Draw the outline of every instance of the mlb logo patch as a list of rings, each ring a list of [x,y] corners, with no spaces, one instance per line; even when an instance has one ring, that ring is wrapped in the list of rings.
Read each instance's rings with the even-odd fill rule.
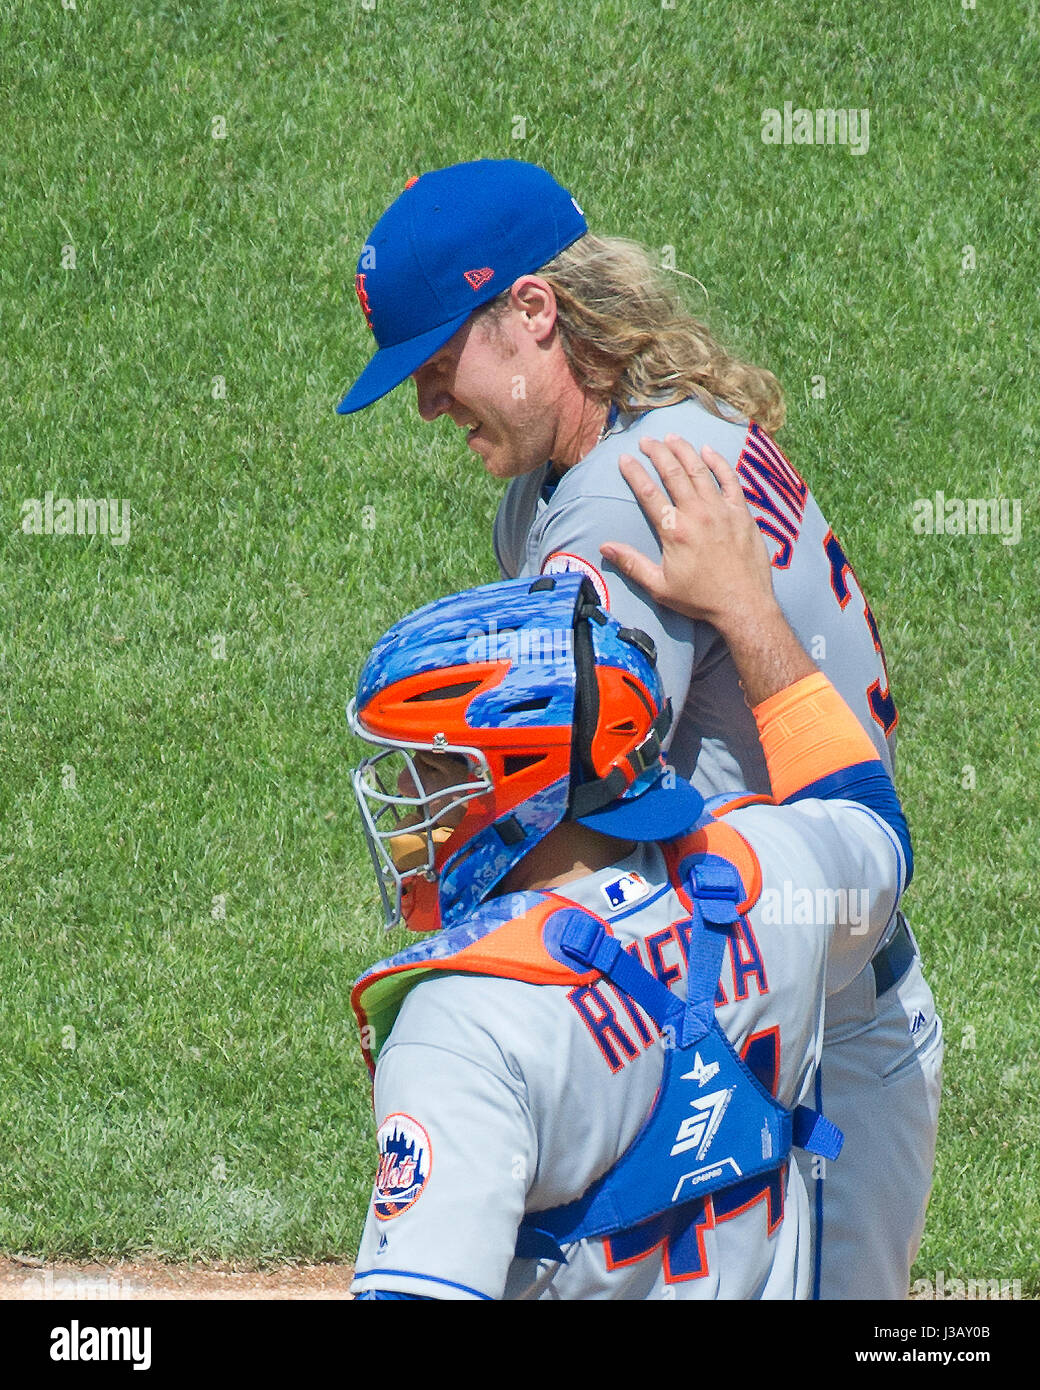
[[[428,1134],[422,1125],[407,1114],[395,1113],[386,1118],[377,1132],[378,1166],[372,1201],[377,1219],[389,1220],[405,1211],[419,1198],[428,1180],[432,1165],[432,1146]]]
[[[641,875],[633,872],[621,876],[600,886],[609,905],[616,909],[641,899],[649,892],[649,885]]]

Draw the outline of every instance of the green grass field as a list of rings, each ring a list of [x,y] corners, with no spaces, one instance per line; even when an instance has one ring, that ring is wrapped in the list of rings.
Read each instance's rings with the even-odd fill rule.
[[[337,418],[333,407],[371,351],[352,288],[356,256],[370,227],[411,174],[466,158],[517,157],[545,164],[577,194],[593,229],[673,249],[687,303],[742,354],[780,376],[790,407],[780,446],[808,478],[853,561],[880,623],[901,720],[900,787],[915,835],[918,871],[907,902],[947,1030],[946,1085],[934,1195],[918,1274],[1021,1279],[1024,1296],[1040,1295],[1037,838],[1037,383],[1038,19],[1026,3],[748,4],[608,0],[568,7],[384,0],[348,5],[76,0],[76,9],[14,1],[0,20],[0,326],[2,330],[0,674],[0,1022],[0,1251],[55,1255],[351,1259],[372,1178],[371,1111],[348,1001],[351,979],[388,949],[347,779],[357,753],[342,714],[367,647],[402,613],[438,594],[496,577],[489,536],[499,490],[450,424],[422,425],[410,385],[360,416]],[[764,144],[761,112],[790,102],[811,108],[870,109],[870,149]],[[915,535],[913,501],[945,496],[1022,499],[1022,537]],[[128,499],[130,540],[24,534],[23,501],[53,497]]]

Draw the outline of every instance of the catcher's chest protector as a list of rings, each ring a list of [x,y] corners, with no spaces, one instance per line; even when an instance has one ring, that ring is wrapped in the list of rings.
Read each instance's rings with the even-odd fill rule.
[[[730,856],[732,830],[717,822],[665,847],[672,885],[691,915],[677,927],[687,957],[687,997],[684,1002],[624,949],[607,924],[588,910],[550,893],[530,891],[487,903],[463,925],[439,934],[373,967],[357,982],[352,997],[371,1069],[407,991],[432,971],[471,972],[541,984],[584,985],[606,977],[659,1025],[665,1051],[664,1074],[655,1104],[639,1133],[622,1157],[574,1203],[526,1216],[519,1229],[517,1257],[563,1259],[560,1246],[587,1237],[603,1238],[683,1207],[699,1208],[705,1195],[760,1186],[764,1174],[780,1172],[793,1144],[832,1159],[838,1156],[843,1136],[825,1117],[802,1106],[787,1111],[737,1054],[716,1019],[715,1000],[727,937],[747,905],[742,879]]]

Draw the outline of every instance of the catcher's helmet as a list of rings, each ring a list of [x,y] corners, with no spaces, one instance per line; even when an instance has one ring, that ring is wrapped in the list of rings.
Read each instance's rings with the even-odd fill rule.
[[[432,930],[459,922],[490,895],[508,872],[562,821],[569,818],[624,840],[660,840],[682,834],[699,820],[704,806],[697,792],[664,765],[660,745],[671,721],[671,704],[663,699],[652,642],[643,632],[624,628],[602,610],[590,582],[578,574],[501,582],[438,600],[399,621],[376,645],[363,668],[348,717],[353,732],[381,750],[358,765],[352,778],[389,925],[402,918],[415,930]]]

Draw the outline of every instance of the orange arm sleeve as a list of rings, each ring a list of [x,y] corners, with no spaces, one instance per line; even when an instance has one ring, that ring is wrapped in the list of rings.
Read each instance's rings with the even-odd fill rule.
[[[782,802],[816,781],[858,764],[880,761],[876,749],[856,717],[826,676],[817,671],[774,695],[753,709],[767,763],[774,799]]]

